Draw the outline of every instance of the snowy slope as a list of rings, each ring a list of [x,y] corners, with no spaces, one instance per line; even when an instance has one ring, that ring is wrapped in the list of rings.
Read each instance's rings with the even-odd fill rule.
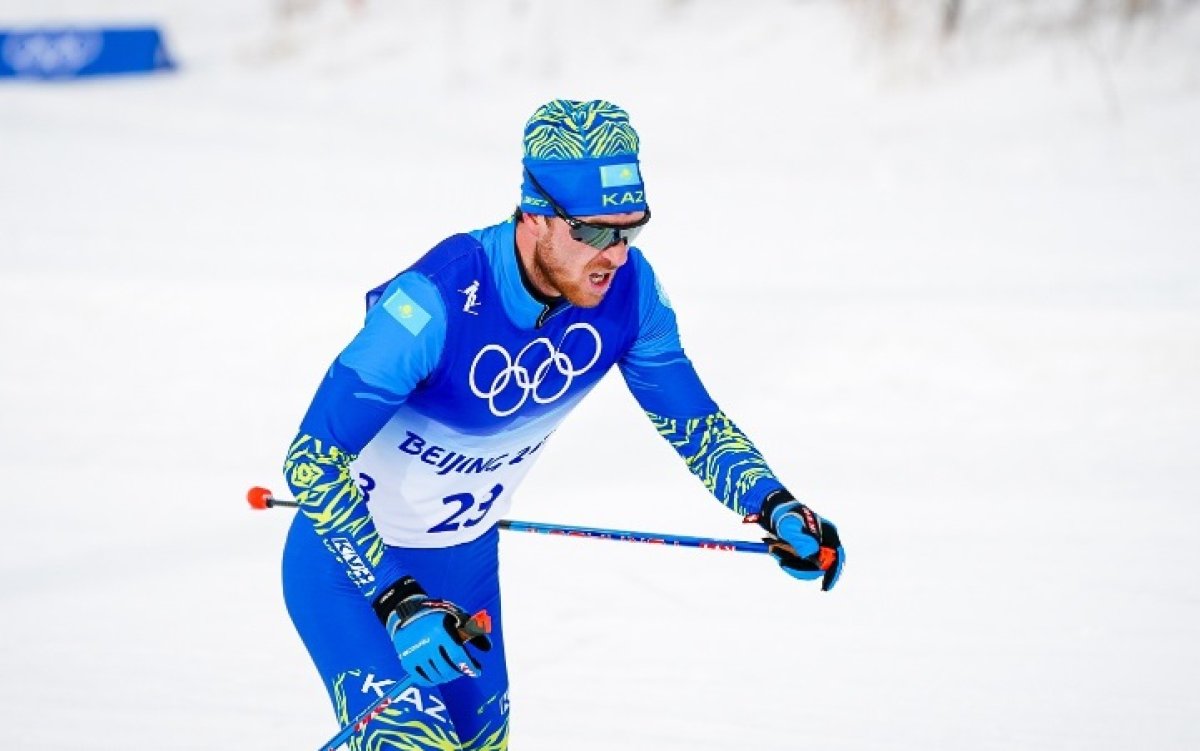
[[[284,613],[277,578],[286,513],[249,514],[240,498],[250,484],[281,486],[281,456],[325,366],[361,320],[360,295],[447,234],[499,220],[517,200],[521,125],[537,103],[556,96],[612,98],[633,112],[655,221],[642,240],[680,312],[685,344],[717,400],[752,436],[787,483],[841,527],[851,564],[832,595],[796,584],[756,557],[524,536],[503,540],[515,749],[1189,749],[1198,747],[1200,462],[1200,213],[1200,14],[1066,31],[883,42],[853,3],[758,0],[735,12],[717,0],[590,3],[369,3],[357,14],[336,5],[280,26],[265,3],[126,0],[9,0],[0,21],[161,21],[183,66],[178,75],[78,84],[0,86],[0,465],[8,489],[0,574],[0,743],[14,749],[313,748],[335,730],[322,689]],[[518,499],[515,517],[731,537],[749,534],[692,479],[615,379],[602,387],[558,433]]]

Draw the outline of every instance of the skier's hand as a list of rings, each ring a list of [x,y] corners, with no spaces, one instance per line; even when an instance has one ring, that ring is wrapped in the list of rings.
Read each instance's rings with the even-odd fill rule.
[[[470,617],[461,607],[449,601],[429,598],[414,578],[406,576],[395,583],[374,602],[374,610],[385,626],[406,672],[410,674],[418,685],[434,685],[448,682],[464,676],[477,677],[481,674],[481,665],[467,649],[466,643],[485,652],[492,647],[487,634],[490,630],[490,621],[485,610]]]
[[[747,521],[756,521],[773,536],[763,539],[769,545],[769,551],[785,572],[799,579],[809,580],[822,579],[822,591],[829,591],[836,585],[845,563],[845,553],[835,526],[798,501],[787,490],[777,490],[767,497],[759,514],[747,516]]]

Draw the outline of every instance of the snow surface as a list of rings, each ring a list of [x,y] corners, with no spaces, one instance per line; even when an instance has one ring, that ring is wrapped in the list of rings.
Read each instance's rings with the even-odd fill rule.
[[[361,291],[389,277],[443,236],[499,220],[517,200],[521,125],[536,105],[551,97],[610,98],[632,111],[656,220],[642,238],[680,313],[686,346],[717,400],[754,438],[786,483],[841,527],[850,566],[834,594],[793,582],[760,557],[510,534],[502,549],[513,707],[514,749],[1200,749],[1200,398],[1200,24],[1195,13],[1048,32],[889,42],[862,20],[864,3],[706,0],[579,2],[374,2],[355,14],[336,4],[281,27],[264,1],[7,0],[0,23],[160,21],[183,68],[177,75],[0,88],[0,466],[6,493],[0,564],[0,745],[10,749],[313,749],[336,729],[323,690],[282,608],[277,565],[288,512],[249,513],[242,496],[252,483],[281,487],[280,460],[323,369],[361,321]],[[516,518],[727,536],[752,536],[690,477],[614,377],[559,431],[517,501]]]

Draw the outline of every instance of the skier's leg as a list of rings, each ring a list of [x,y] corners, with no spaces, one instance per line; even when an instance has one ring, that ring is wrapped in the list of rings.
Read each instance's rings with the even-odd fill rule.
[[[505,751],[508,746],[508,684],[498,570],[498,529],[494,528],[477,541],[436,552],[427,563],[423,560],[431,551],[417,551],[413,565],[424,573],[413,575],[429,583],[430,591],[446,592],[446,596],[472,613],[485,608],[492,620],[491,650],[485,653],[474,651],[483,668],[479,678],[455,680],[440,687],[464,751]]]
[[[454,600],[471,612],[487,607],[492,615],[497,647],[488,653],[475,653],[483,666],[481,678],[466,678],[438,687],[413,687],[401,695],[396,703],[370,722],[350,748],[426,751],[459,751],[460,736],[472,742],[465,748],[498,751],[507,747],[507,683],[499,615],[499,594],[495,574],[495,530],[486,539],[453,548],[426,550],[405,550],[406,569],[433,594]],[[289,613],[329,692],[339,723],[343,725],[372,705],[404,674],[392,645],[373,610],[312,529],[306,517],[297,514],[285,547],[283,567],[284,593]],[[455,722],[460,716],[467,724],[467,731],[458,730]]]

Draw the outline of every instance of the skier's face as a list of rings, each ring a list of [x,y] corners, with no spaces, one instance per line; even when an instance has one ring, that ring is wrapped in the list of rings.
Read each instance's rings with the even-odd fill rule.
[[[609,289],[618,270],[628,260],[628,245],[624,240],[602,250],[571,238],[569,225],[558,217],[546,217],[542,233],[537,237],[533,257],[533,269],[527,269],[536,286],[553,295],[560,295],[577,307],[591,308],[599,304]],[[578,218],[584,221],[614,225],[634,224],[644,217],[643,212]]]

